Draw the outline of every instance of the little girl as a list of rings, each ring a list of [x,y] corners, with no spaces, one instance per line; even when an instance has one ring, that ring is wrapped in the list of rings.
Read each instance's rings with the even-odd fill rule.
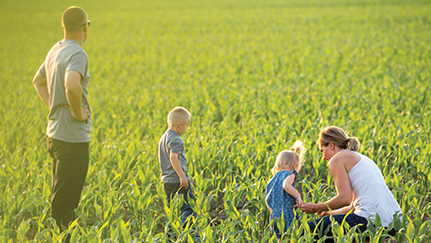
[[[294,152],[286,150],[279,153],[274,166],[271,171],[272,171],[273,176],[267,184],[266,203],[270,213],[270,221],[274,218],[281,218],[284,214],[284,221],[285,225],[284,232],[286,232],[294,217],[294,206],[302,205],[303,202],[301,196],[295,188],[297,177],[297,173],[300,169],[305,151],[305,147],[301,141],[295,141],[293,148]],[[281,235],[275,223],[272,227],[280,243]],[[299,218],[297,214],[297,219]]]

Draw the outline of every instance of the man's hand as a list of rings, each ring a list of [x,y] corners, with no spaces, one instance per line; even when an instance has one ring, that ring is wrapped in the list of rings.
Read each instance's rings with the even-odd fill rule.
[[[180,186],[185,188],[186,190],[188,187],[188,179],[185,177],[180,177]]]
[[[66,105],[65,106],[71,113],[74,118],[79,121],[85,121],[87,123],[89,122],[90,114],[90,112],[87,106],[85,105],[81,107],[81,114],[75,114],[75,112],[69,107],[71,106]]]

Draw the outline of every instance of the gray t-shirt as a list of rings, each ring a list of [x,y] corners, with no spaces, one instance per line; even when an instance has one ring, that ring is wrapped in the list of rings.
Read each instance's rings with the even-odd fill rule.
[[[71,143],[75,143],[90,142],[91,120],[87,123],[84,121],[79,121],[72,117],[71,112],[64,106],[68,104],[65,92],[65,74],[69,71],[75,71],[81,74],[82,98],[82,105],[86,105],[90,110],[90,105],[88,101],[88,85],[90,77],[88,69],[88,58],[86,53],[76,41],[72,40],[62,40],[54,45],[47,55],[45,61],[41,66],[39,70],[40,74],[46,76],[49,94],[49,103],[50,111],[48,117],[48,123],[46,135],[55,139]]]
[[[163,135],[159,141],[158,148],[159,166],[160,164],[162,182],[167,183],[180,183],[179,177],[174,169],[171,164],[170,159],[170,152],[178,154],[179,161],[187,179],[190,180],[190,176],[188,175],[187,168],[187,162],[184,147],[184,143],[180,136],[174,131],[169,128]]]

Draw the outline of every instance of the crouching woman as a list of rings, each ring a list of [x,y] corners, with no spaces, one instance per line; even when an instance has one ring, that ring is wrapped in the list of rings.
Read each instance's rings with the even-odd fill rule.
[[[332,210],[333,219],[341,224],[344,218],[347,223],[352,227],[358,225],[359,230],[365,231],[367,228],[368,219],[374,222],[377,213],[381,220],[382,226],[387,227],[392,220],[395,213],[401,213],[400,207],[387,186],[380,170],[377,166],[371,159],[364,155],[356,152],[359,148],[359,142],[357,138],[352,137],[348,137],[342,129],[334,126],[330,126],[320,131],[318,143],[319,149],[322,154],[324,160],[329,161],[328,164],[329,171],[333,179],[337,193],[335,197],[323,203],[314,204],[312,203],[302,203],[299,208],[307,214],[316,213],[323,218],[316,221],[313,220],[308,222],[311,233],[316,229],[325,232],[328,227],[331,227],[330,214],[328,207]],[[328,236],[331,236],[331,230],[328,230]],[[333,242],[332,239],[325,242]]]

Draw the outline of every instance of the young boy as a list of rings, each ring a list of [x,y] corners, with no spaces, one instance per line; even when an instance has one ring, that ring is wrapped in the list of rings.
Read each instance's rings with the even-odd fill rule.
[[[181,220],[183,227],[187,226],[186,221],[190,215],[195,215],[188,202],[188,198],[194,199],[194,198],[191,192],[190,177],[187,172],[187,162],[184,147],[184,143],[180,136],[185,132],[191,121],[191,114],[184,107],[176,107],[169,113],[167,121],[168,123],[168,128],[159,141],[158,151],[159,163],[161,171],[161,177],[168,202],[169,203],[176,193],[182,194],[184,201],[181,210]]]

